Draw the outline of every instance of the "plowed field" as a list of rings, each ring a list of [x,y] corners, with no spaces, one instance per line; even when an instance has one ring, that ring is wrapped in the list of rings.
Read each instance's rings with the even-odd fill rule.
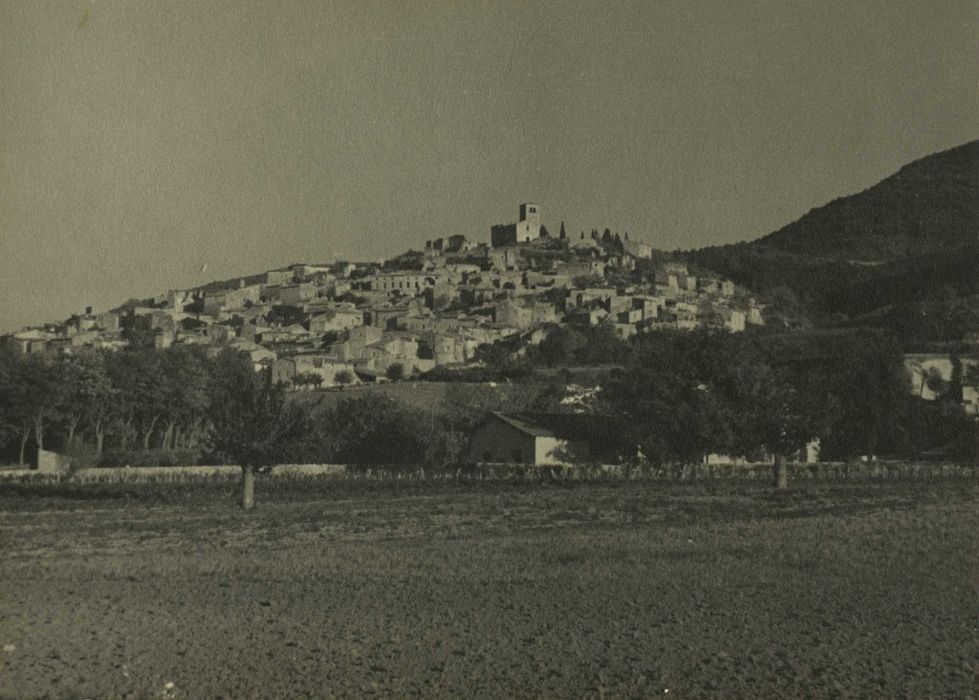
[[[0,495],[0,697],[140,698],[417,697],[801,697],[976,697],[977,645],[977,491],[975,483],[809,485],[777,499],[763,485],[623,483],[562,486],[485,484],[355,488],[308,480],[270,491],[258,485],[256,510],[245,515],[234,506],[231,484],[168,500],[151,494],[166,484],[133,485],[126,494]]]

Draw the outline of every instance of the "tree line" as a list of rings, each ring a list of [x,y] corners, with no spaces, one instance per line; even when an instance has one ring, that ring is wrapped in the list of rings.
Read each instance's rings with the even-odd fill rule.
[[[791,317],[805,316],[823,326],[847,324],[883,328],[894,332],[904,344],[924,341],[959,341],[977,322],[976,299],[979,294],[979,244],[974,243],[892,260],[878,266],[854,264],[840,259],[807,256],[752,244],[741,243],[686,252],[682,257],[689,263],[718,273],[749,289],[758,290],[772,305],[772,311]]]
[[[441,464],[461,460],[466,436],[482,415],[497,406],[450,399],[451,405],[420,415],[395,401],[374,396],[344,399],[331,409],[288,398],[286,383],[273,383],[269,371],[256,371],[248,355],[229,349],[212,356],[195,346],[172,346],[164,350],[94,351],[68,355],[19,355],[6,351],[0,352],[0,440],[4,461],[30,462],[32,448],[55,450],[106,464],[127,463],[144,457],[156,463],[250,463],[256,467],[280,463],[362,463]],[[316,386],[317,374],[299,374],[290,382],[293,387]],[[401,380],[405,375],[404,366],[395,363],[386,374],[390,380]],[[349,384],[352,376],[337,377]]]
[[[949,459],[975,459],[976,423],[960,409],[961,376],[941,388],[940,401],[925,401],[910,392],[901,349],[890,334],[866,330],[795,333],[654,332],[624,342],[608,326],[589,329],[556,328],[543,342],[516,355],[512,346],[482,348],[484,380],[494,380],[493,372],[544,386],[535,399],[519,406],[501,405],[487,389],[484,403],[453,399],[428,411],[413,410],[395,401],[375,397],[343,400],[328,408],[288,399],[283,385],[273,385],[268,372],[256,372],[248,356],[228,349],[214,356],[192,346],[52,356],[0,354],[0,438],[8,461],[27,462],[29,446],[87,455],[130,455],[150,449],[157,463],[196,462],[268,462],[447,464],[463,459],[471,432],[490,410],[580,411],[584,406],[562,403],[567,382],[560,374],[543,382],[533,369],[582,364],[606,365],[602,389],[584,410],[619,420],[623,457],[640,455],[653,462],[697,461],[710,452],[749,458],[789,454],[818,437],[823,459],[844,460],[866,455],[921,457],[942,449]]]
[[[606,323],[588,329],[556,328],[539,344],[514,353],[514,348],[501,345],[480,348],[483,381],[498,378],[531,381],[537,369],[573,365],[611,365],[615,366],[592,410],[615,417],[622,422],[621,429],[647,459],[661,462],[698,460],[710,452],[749,459],[791,454],[814,439],[819,439],[821,459],[849,460],[869,455],[917,459],[941,451],[947,459],[976,460],[977,423],[961,408],[961,378],[952,380],[937,401],[925,401],[912,394],[900,344],[890,332],[872,329],[843,329],[780,333],[761,328],[734,334],[714,330],[658,331],[622,341]]]
[[[9,450],[13,442],[19,463],[26,462],[28,445],[72,453],[86,451],[102,454],[107,448],[122,450],[159,448],[163,450],[198,449],[205,443],[209,409],[212,403],[210,387],[214,364],[201,349],[188,346],[174,346],[162,351],[146,349],[118,352],[97,350],[68,355],[41,354],[20,356],[8,351],[0,353],[0,439]]]

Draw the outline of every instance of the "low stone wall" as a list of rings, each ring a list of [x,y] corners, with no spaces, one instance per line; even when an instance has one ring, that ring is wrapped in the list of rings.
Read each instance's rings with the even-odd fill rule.
[[[373,480],[567,480],[575,481],[634,480],[638,479],[680,481],[713,480],[742,480],[769,481],[773,479],[773,464],[759,463],[732,465],[678,464],[661,466],[620,464],[526,465],[507,463],[482,463],[478,464],[428,468],[410,465],[351,465],[345,469],[345,478]],[[790,481],[918,479],[953,478],[979,478],[979,466],[969,465],[903,462],[828,463],[788,464]]]
[[[77,470],[72,473],[54,473],[22,468],[0,469],[0,481],[5,479],[22,480],[57,480],[68,479],[81,482],[129,482],[152,481],[183,481],[212,478],[238,478],[242,472],[238,465],[185,466],[118,467],[108,468],[89,468]],[[296,465],[278,465],[271,470],[274,475],[313,476],[343,476],[346,471],[346,465],[312,464],[298,464]]]
[[[79,481],[96,481],[100,482],[154,480],[182,480],[217,477],[237,478],[242,473],[238,465],[215,465],[213,466],[185,466],[110,468],[93,468],[76,471],[72,478]],[[342,476],[347,468],[343,465],[315,464],[303,465],[277,465],[272,470],[272,475]]]
[[[824,462],[820,463],[791,463],[787,465],[790,481],[921,479],[946,478],[979,478],[979,468],[975,465],[946,464],[915,462],[881,462],[859,463]],[[764,481],[773,479],[773,465],[769,463],[735,464],[682,464],[655,466],[613,465],[582,465],[565,468],[571,478],[619,478],[623,479],[642,478],[673,480],[759,480]]]
[[[497,480],[537,482],[542,481],[590,481],[655,480],[678,481],[720,480],[770,481],[773,477],[772,464],[725,465],[685,464],[654,466],[588,464],[571,466],[561,465],[476,464],[441,467],[423,467],[416,465],[350,465],[328,464],[276,465],[269,476],[327,477],[356,480],[389,481],[444,481]],[[860,480],[924,480],[948,478],[979,478],[979,465],[945,464],[917,462],[872,462],[866,463],[788,464],[790,482]],[[238,479],[241,469],[235,465],[214,466],[182,466],[79,469],[71,473],[53,473],[32,469],[0,469],[0,480],[104,482],[192,481],[198,479]]]
[[[233,465],[217,465],[215,466],[163,466],[92,468],[77,470],[71,477],[74,481],[91,482],[186,480],[223,476],[230,477],[240,474],[240,469]]]

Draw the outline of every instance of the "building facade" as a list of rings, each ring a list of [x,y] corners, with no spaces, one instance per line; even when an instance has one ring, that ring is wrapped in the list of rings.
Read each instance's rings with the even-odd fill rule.
[[[530,203],[519,204],[519,220],[516,224],[496,225],[491,227],[491,243],[493,247],[500,247],[522,243],[527,243],[539,239],[541,230],[540,217],[540,209],[536,204]]]

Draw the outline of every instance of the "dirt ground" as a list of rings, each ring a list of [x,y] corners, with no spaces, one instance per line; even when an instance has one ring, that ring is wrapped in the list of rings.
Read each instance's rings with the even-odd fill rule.
[[[215,698],[394,697],[965,698],[977,696],[977,488],[975,483],[808,485],[777,499],[762,485],[625,483],[560,485],[466,485],[414,488],[341,489],[316,482],[265,493],[259,481],[257,510],[247,515],[235,509],[230,485],[169,501],[142,496],[137,486],[119,498],[0,495],[0,698]]]

